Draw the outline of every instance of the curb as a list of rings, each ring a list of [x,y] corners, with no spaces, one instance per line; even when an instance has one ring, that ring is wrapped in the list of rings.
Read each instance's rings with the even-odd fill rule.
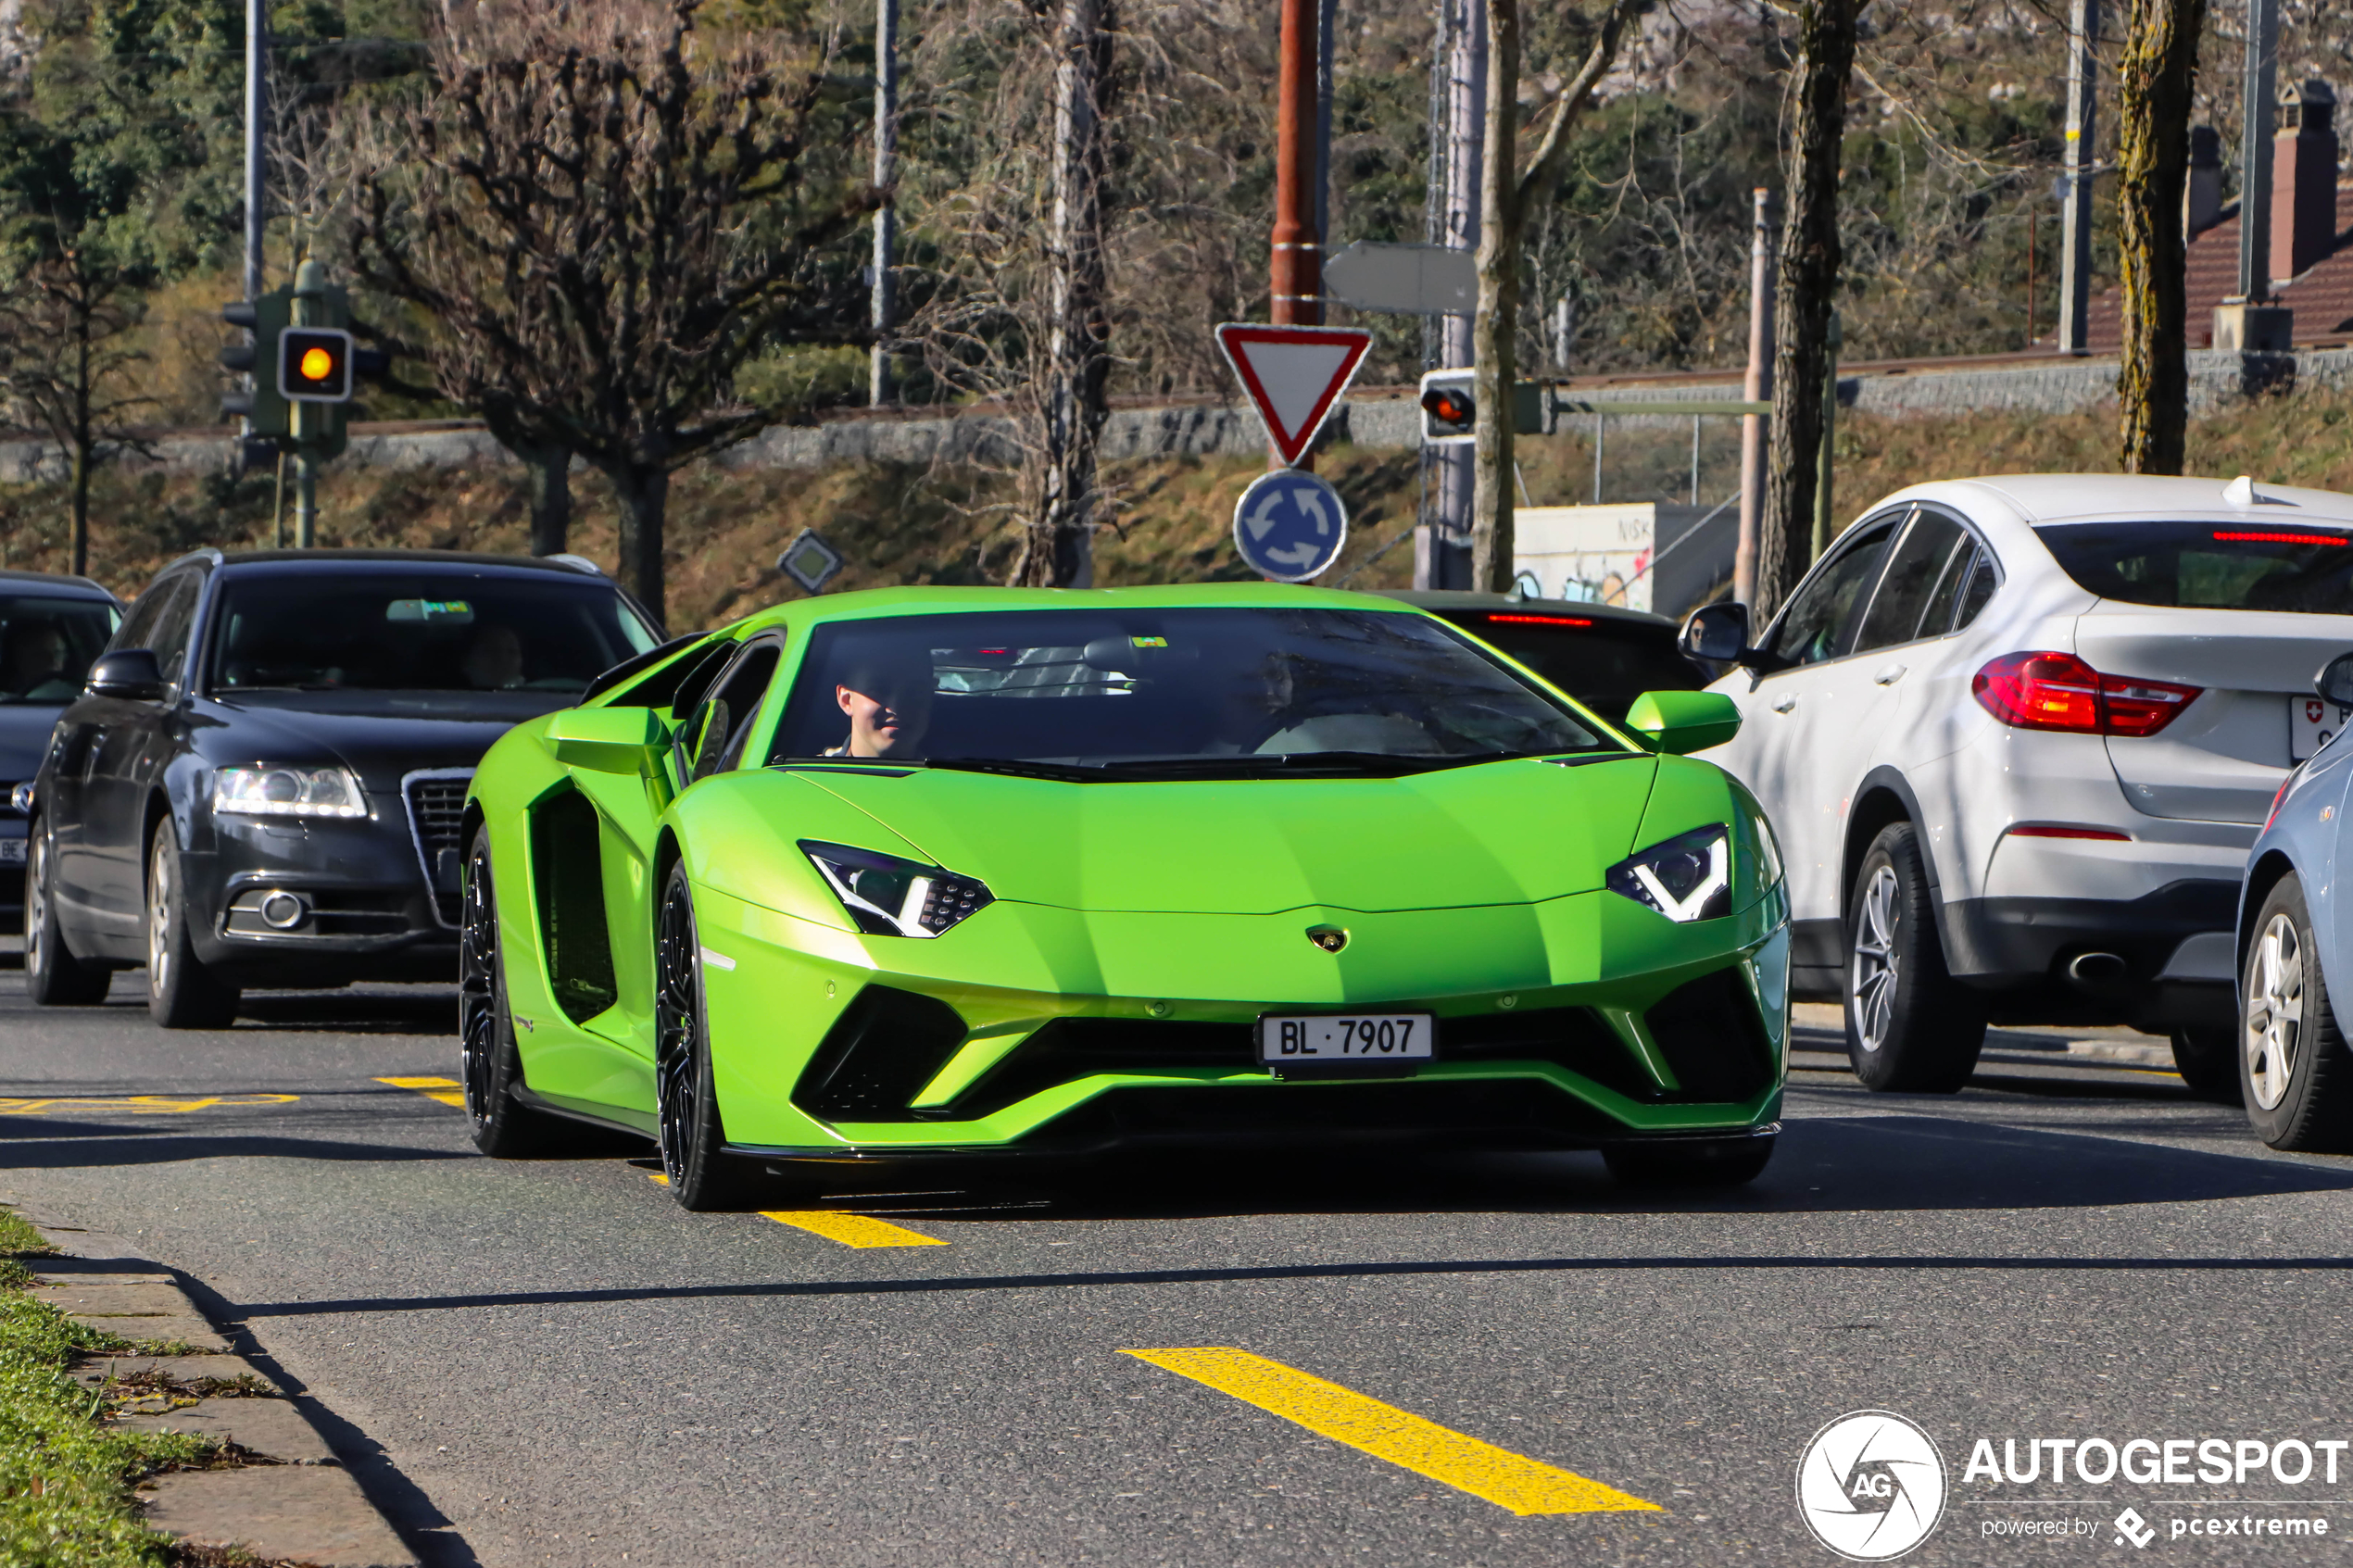
[[[170,1342],[184,1351],[167,1354],[84,1354],[70,1375],[95,1391],[134,1380],[145,1387],[121,1404],[118,1424],[132,1430],[187,1432],[233,1446],[242,1462],[228,1468],[171,1472],[139,1484],[148,1525],[194,1549],[248,1553],[265,1564],[321,1568],[420,1568],[420,1563],[283,1386],[235,1350],[181,1287],[176,1273],[144,1258],[120,1238],[66,1225],[18,1210],[62,1256],[23,1259],[35,1282],[28,1294],[89,1327],[133,1340]]]

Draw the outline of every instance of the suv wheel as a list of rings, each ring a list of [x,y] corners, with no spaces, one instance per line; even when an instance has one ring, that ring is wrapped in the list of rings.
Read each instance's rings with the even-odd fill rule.
[[[2256,919],[2241,985],[2242,1011],[2238,1065],[2248,1119],[2261,1139],[2277,1149],[2317,1152],[2353,1151],[2353,1060],[2331,1006],[2308,910],[2298,878],[2290,873],[2271,889]]]
[[[1952,1093],[1967,1085],[1982,1045],[1988,1014],[1982,998],[1953,979],[1945,968],[1917,829],[1906,821],[1887,826],[1873,841],[1858,872],[1850,910],[1844,1010],[1850,1061],[1866,1086],[1880,1091]]]
[[[2183,1027],[2171,1033],[2171,1050],[2177,1072],[2195,1097],[2216,1103],[2235,1106],[2243,1104],[2236,1035],[2234,1030]]]

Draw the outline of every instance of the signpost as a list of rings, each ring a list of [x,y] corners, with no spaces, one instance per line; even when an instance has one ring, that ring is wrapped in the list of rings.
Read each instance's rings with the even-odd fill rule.
[[[1277,469],[1256,479],[1244,492],[1236,508],[1234,529],[1235,543],[1245,562],[1269,580],[1289,583],[1307,582],[1326,571],[1338,559],[1346,540],[1347,516],[1341,498],[1328,483],[1310,472],[1295,469]]]
[[[1366,330],[1226,323],[1215,328],[1218,345],[1258,412],[1270,441],[1285,467],[1297,467],[1360,366],[1372,340]]]

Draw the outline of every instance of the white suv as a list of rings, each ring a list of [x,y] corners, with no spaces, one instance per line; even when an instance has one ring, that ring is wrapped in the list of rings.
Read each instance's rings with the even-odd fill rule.
[[[1969,1079],[1988,1022],[2121,1022],[2171,1037],[2182,1075],[2198,1092],[2235,1101],[2233,921],[2245,857],[2283,780],[2347,717],[2311,696],[2315,671],[2353,646],[2353,497],[2323,492],[2163,477],[2041,474],[1915,485],[1874,508],[1828,551],[1753,647],[1743,606],[1705,606],[1685,624],[1685,651],[1742,665],[1714,684],[1743,709],[1741,734],[1708,755],[1752,787],[1780,831],[1795,923],[1793,987],[1798,996],[1843,1000],[1855,1069],[1872,1088],[1953,1091]]]

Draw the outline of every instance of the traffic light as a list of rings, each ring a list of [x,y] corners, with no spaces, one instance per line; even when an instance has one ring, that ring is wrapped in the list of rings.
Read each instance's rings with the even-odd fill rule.
[[[220,401],[223,415],[248,419],[252,437],[280,441],[292,435],[291,409],[273,375],[255,371],[278,364],[280,336],[287,330],[292,315],[292,292],[282,288],[253,301],[234,302],[222,307],[221,318],[227,324],[251,332],[255,342],[223,348],[219,360],[226,369],[252,375],[251,391],[225,395]]]
[[[1423,438],[1425,445],[1458,445],[1475,442],[1476,406],[1473,392],[1474,371],[1466,368],[1429,371],[1421,378],[1419,401],[1423,413]],[[1524,381],[1514,383],[1513,408],[1516,434],[1551,433],[1552,387],[1546,383]]]
[[[301,326],[286,328],[277,338],[277,383],[280,395],[290,402],[347,404],[352,395],[355,352],[351,332],[339,327]]]

